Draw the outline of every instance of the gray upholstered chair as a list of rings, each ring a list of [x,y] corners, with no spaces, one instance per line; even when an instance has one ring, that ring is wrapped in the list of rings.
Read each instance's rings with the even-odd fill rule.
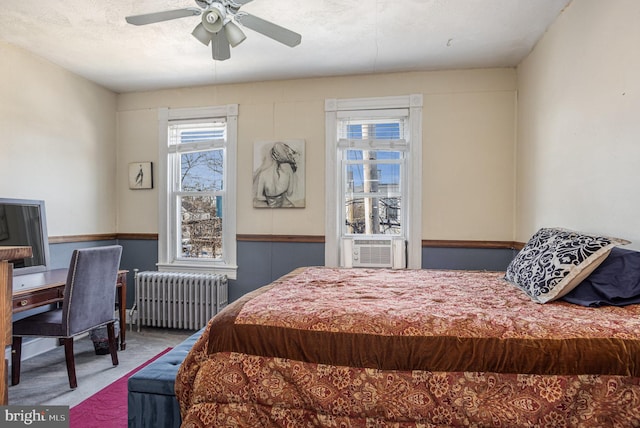
[[[49,337],[57,338],[64,344],[69,383],[72,390],[77,387],[73,346],[73,337],[100,326],[107,326],[110,353],[113,365],[118,365],[117,348],[117,340],[114,327],[114,315],[117,274],[123,247],[117,245],[74,250],[72,257],[66,283],[62,307],[13,322],[12,365],[12,385],[18,384],[20,379],[20,368],[22,337],[26,336]]]

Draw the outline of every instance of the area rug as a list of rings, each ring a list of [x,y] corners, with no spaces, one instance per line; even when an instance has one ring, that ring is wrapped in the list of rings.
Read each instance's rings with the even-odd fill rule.
[[[167,348],[156,356],[134,369],[77,405],[70,409],[70,428],[126,428],[128,425],[128,416],[127,412],[128,400],[128,379],[132,375],[172,349],[173,348]]]

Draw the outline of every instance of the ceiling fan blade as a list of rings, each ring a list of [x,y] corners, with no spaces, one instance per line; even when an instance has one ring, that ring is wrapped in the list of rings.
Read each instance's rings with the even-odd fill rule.
[[[131,16],[125,18],[129,24],[138,25],[143,25],[176,19],[191,16],[196,16],[201,14],[201,10],[197,8],[185,8],[183,9],[172,10]]]
[[[233,0],[233,4],[234,3],[240,6],[241,6],[245,4],[249,3],[254,0]]]
[[[212,41],[212,56],[214,60],[224,61],[230,58],[230,45],[226,35],[224,31],[220,31],[213,34]]]
[[[278,25],[247,13],[241,12],[237,14],[235,19],[243,25],[255,31],[286,45],[292,47],[297,46],[301,41],[301,35]]]

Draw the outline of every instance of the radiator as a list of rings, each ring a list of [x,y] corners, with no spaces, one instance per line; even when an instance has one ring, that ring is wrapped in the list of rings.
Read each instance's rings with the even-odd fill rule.
[[[140,272],[135,271],[135,282],[136,302],[134,307],[138,332],[142,324],[148,326],[197,330],[206,325],[209,319],[227,305],[228,299],[228,283],[226,275],[210,274],[196,274],[169,272],[146,271]]]

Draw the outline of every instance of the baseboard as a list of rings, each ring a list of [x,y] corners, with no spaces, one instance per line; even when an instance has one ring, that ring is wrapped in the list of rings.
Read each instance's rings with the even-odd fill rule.
[[[22,356],[21,360],[23,361],[54,349],[58,346],[57,339],[51,338],[35,338],[27,341],[23,339],[22,350]],[[11,349],[9,346],[5,351],[5,359],[6,357],[10,363],[11,359]]]
[[[23,339],[21,360],[24,361],[36,356],[55,349],[58,345],[58,339],[52,338],[34,338],[32,339]],[[11,363],[11,347],[9,346],[5,351],[5,358]],[[84,338],[88,336],[88,333],[84,333],[74,338],[76,340]]]

